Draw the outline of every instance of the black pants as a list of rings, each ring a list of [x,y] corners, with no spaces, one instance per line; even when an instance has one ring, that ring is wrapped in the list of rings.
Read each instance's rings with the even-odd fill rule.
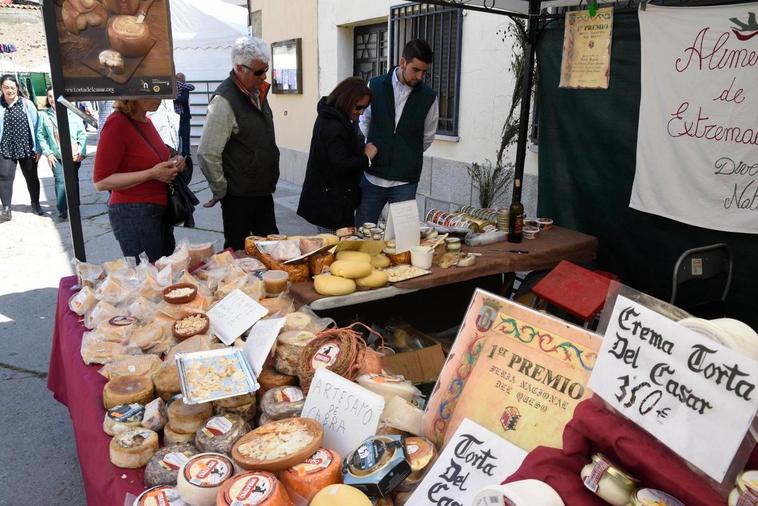
[[[40,193],[40,182],[37,173],[37,164],[34,157],[18,159],[8,159],[0,156],[0,200],[3,206],[10,206],[12,202],[13,185],[15,177],[16,165],[18,163],[26,182],[32,204],[38,204]]]
[[[228,195],[221,200],[223,225],[225,240],[225,249],[230,247],[236,250],[243,250],[245,238],[250,235],[264,236],[279,233],[276,224],[273,195],[254,197],[239,197]]]
[[[179,134],[181,143],[180,147],[181,153],[186,159],[190,154],[190,134],[191,128],[190,121],[191,117],[187,114],[181,114],[180,117]]]

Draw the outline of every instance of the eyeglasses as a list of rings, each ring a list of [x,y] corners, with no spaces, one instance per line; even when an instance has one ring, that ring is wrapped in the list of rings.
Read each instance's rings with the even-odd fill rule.
[[[250,67],[246,65],[242,64],[240,66],[245,68],[251,72],[256,76],[259,77],[264,74],[269,70],[269,66],[266,66],[265,68],[257,70],[254,70]]]

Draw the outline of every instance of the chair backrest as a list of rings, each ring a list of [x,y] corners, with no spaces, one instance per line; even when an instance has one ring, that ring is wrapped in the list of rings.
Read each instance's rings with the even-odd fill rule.
[[[732,279],[732,259],[730,250],[727,244],[717,243],[711,245],[690,249],[682,253],[674,267],[672,286],[672,293],[670,302],[675,305],[690,296],[686,302],[688,307],[719,301],[723,303],[728,294]],[[688,308],[681,306],[684,310]]]

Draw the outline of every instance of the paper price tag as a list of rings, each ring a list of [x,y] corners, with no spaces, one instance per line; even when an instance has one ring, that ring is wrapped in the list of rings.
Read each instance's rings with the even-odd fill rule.
[[[207,312],[213,332],[217,334],[223,343],[227,345],[233,344],[236,339],[262,318],[268,314],[268,310],[237,288],[224,298]]]

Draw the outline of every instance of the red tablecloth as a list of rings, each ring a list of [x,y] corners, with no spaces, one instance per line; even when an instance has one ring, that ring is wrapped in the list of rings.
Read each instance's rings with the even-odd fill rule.
[[[137,496],[145,488],[143,482],[143,469],[134,470],[115,467],[110,463],[109,454],[110,436],[104,433],[102,426],[105,412],[102,402],[102,392],[106,379],[98,373],[100,365],[90,366],[83,364],[80,352],[82,334],[86,330],[78,316],[68,309],[68,300],[74,292],[71,288],[76,282],[76,276],[62,278],[59,288],[55,325],[49,369],[48,386],[55,398],[69,409],[75,436],[77,449],[88,505],[93,506],[122,506],[127,492]]]
[[[529,454],[518,471],[505,482],[527,479],[538,479],[551,485],[562,498],[566,506],[603,506],[607,504],[584,487],[578,474],[594,452],[601,452],[642,482],[645,487],[660,489],[671,494],[688,506],[726,506],[726,502],[700,477],[687,467],[681,459],[643,430],[631,422],[615,415],[603,408],[600,403],[590,399],[579,404],[575,410],[573,418],[565,428],[563,436],[563,450],[541,447],[534,450]]]

